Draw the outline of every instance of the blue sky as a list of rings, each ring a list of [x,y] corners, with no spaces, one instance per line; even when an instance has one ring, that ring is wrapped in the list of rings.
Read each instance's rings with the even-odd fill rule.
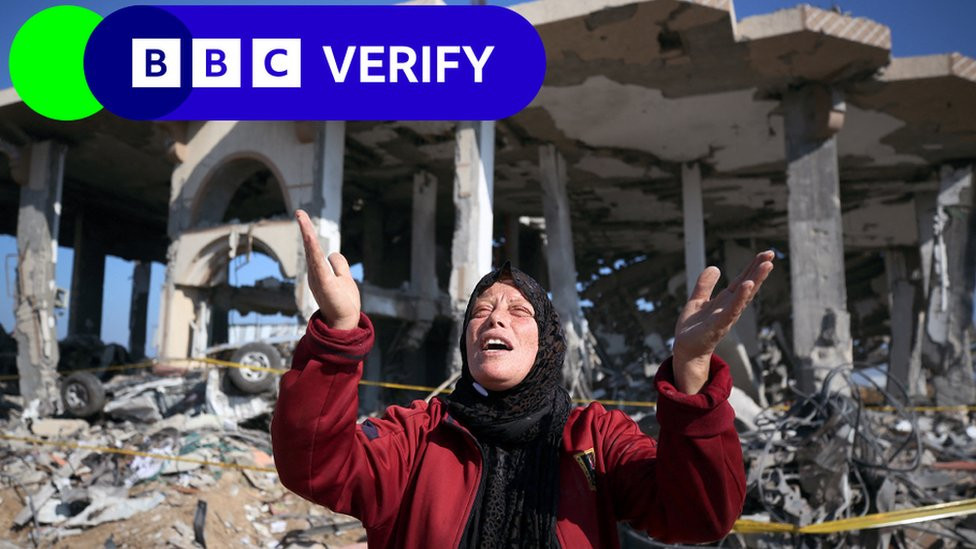
[[[843,0],[839,1],[807,0],[808,4],[827,9],[836,6],[843,11],[880,22],[891,27],[893,56],[924,55],[957,51],[976,59],[976,40],[973,33],[973,25],[976,20],[976,0]],[[112,291],[106,292],[102,315],[103,323],[101,336],[103,340],[126,344],[128,339],[129,294],[131,290],[132,263],[108,256],[105,271],[106,284]],[[10,44],[18,28],[33,14],[47,7],[68,3],[89,8],[104,16],[111,12],[127,5],[152,3],[120,0],[91,1],[77,0],[70,2],[33,1],[0,3],[0,59],[4,68],[0,73],[0,88],[10,87],[10,79],[7,64]],[[4,258],[0,281],[0,324],[9,332],[13,325],[13,268],[8,269],[16,255],[16,240],[10,236],[0,236],[0,255]],[[270,259],[257,254],[251,263],[236,269],[233,282],[246,285],[269,275],[277,276],[278,269]],[[163,265],[154,264],[151,278],[147,342],[147,352],[152,355],[152,340],[158,320],[158,298],[163,279]],[[739,0],[734,3],[737,19],[794,6],[800,2],[777,0]],[[72,250],[61,247],[58,255],[57,286],[70,289]],[[269,0],[218,0],[194,1],[166,0],[158,4],[271,4]],[[390,4],[383,0],[349,1],[341,2],[289,0],[289,4]],[[58,335],[64,337],[68,320],[66,315],[58,318]],[[510,5],[518,3],[513,1],[489,1],[496,5]],[[244,319],[234,315],[232,321],[254,321],[255,315]],[[447,0],[449,4],[470,4],[468,0]]]

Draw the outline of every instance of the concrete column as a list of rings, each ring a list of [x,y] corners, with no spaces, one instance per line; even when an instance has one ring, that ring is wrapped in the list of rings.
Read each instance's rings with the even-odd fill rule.
[[[435,232],[436,218],[437,180],[431,173],[422,171],[414,174],[413,188],[411,243],[411,287],[417,294],[427,297],[437,296],[438,286],[436,268],[436,236]]]
[[[976,268],[973,245],[973,166],[958,168],[943,166],[940,175],[940,188],[936,201],[936,208],[933,225],[932,265],[921,354],[923,367],[933,374],[930,379],[934,387],[937,405],[972,404],[976,397],[968,329],[972,326],[973,300],[973,279]]]
[[[901,395],[903,390],[907,392],[909,402],[913,397],[924,396],[924,392],[920,393],[920,362],[917,355],[912,354],[915,325],[915,314],[914,307],[915,287],[909,277],[905,252],[897,247],[885,250],[884,257],[888,289],[888,301],[890,314],[891,338],[889,350],[887,391],[893,395]]]
[[[705,238],[702,199],[700,164],[696,162],[682,164],[682,195],[686,281],[686,295],[690,297],[699,276],[704,270],[706,266]]]
[[[462,122],[458,124],[456,134],[454,200],[456,210],[454,238],[452,244],[452,267],[449,292],[453,300],[461,302],[462,309],[478,280],[492,269],[491,259],[493,236],[493,195],[494,139],[495,129],[493,121],[479,122]]]
[[[129,352],[133,359],[138,360],[145,357],[148,303],[151,269],[151,263],[143,261],[134,262],[132,280],[132,289],[130,305],[129,328],[129,338],[128,342]]]
[[[195,303],[196,313],[194,320],[191,323],[192,334],[191,336],[190,357],[196,358],[205,356],[205,350],[209,345],[209,333],[211,308],[207,300],[202,298],[198,295]]]
[[[573,395],[582,398],[589,396],[594,367],[585,344],[585,324],[576,287],[577,281],[569,202],[567,192],[567,181],[565,161],[553,145],[544,145],[539,148],[540,162],[540,180],[543,192],[543,207],[546,224],[546,253],[550,287],[554,307],[560,318],[567,341],[566,360],[563,369],[564,380]]]
[[[920,370],[914,386],[909,388],[910,394],[919,396],[922,401],[928,396],[927,380],[923,372],[922,361],[923,347],[930,348],[931,342],[925,337],[928,298],[930,289],[929,283],[932,265],[934,240],[934,233],[933,220],[935,216],[937,192],[933,192],[915,193],[913,198],[919,239],[918,247],[919,259],[919,267],[921,274],[921,306],[917,307],[914,314],[914,335],[911,353],[910,364],[917,364]]]
[[[159,321],[155,341],[158,357],[166,359],[179,359],[191,356],[192,336],[192,320],[196,314],[196,293],[192,288],[178,287],[172,282],[175,276],[172,271],[175,267],[173,261],[173,251],[180,243],[175,242],[171,244],[163,291],[160,300]],[[182,367],[177,364],[176,368]]]
[[[467,300],[480,278],[491,270],[493,235],[493,187],[495,122],[491,121],[459,122],[456,131],[454,196],[455,214],[455,227],[452,243],[452,267],[448,289],[453,305],[455,322],[450,341],[457,342],[460,336],[460,325]],[[460,368],[459,349],[452,352],[451,368]]]
[[[106,254],[98,233],[93,224],[94,220],[87,217],[83,210],[76,213],[73,250],[73,260],[68,325],[68,335],[85,334],[100,336]]]
[[[340,250],[340,224],[341,220],[345,127],[345,121],[328,121],[323,123],[316,138],[315,169],[315,187],[313,199],[306,207],[312,221],[318,230],[319,242],[326,256]],[[307,267],[304,261],[304,247],[298,246],[302,255],[296,279],[296,304],[306,320],[310,318],[317,308],[313,297],[307,283]],[[296,239],[300,239],[300,233],[296,230]]]
[[[849,314],[847,310],[836,139],[834,135],[842,126],[844,106],[839,95],[822,86],[810,85],[800,89],[788,91],[784,96],[787,169],[789,237],[794,354],[798,362],[797,380],[800,391],[809,392],[819,388],[829,368],[841,366],[851,367],[852,355]]]
[[[64,165],[66,146],[49,141],[31,144],[25,151],[28,169],[26,181],[21,181],[20,202],[17,223],[17,238],[18,258],[15,318],[16,322],[14,336],[18,345],[17,363],[20,389],[25,409],[37,400],[39,416],[50,416],[62,412],[57,379],[57,366],[59,355],[54,312],[55,287],[55,272]]]

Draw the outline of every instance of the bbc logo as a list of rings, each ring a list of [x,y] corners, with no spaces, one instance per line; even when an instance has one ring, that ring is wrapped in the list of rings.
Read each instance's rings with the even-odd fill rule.
[[[191,39],[191,60],[192,88],[241,88],[242,59],[240,39]],[[181,88],[181,40],[177,38],[133,38],[132,43],[132,88]],[[255,88],[301,88],[301,39],[252,39],[252,77],[251,86]]]

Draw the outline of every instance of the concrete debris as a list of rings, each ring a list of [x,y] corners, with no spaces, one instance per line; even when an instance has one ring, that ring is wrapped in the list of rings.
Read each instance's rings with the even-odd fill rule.
[[[44,438],[70,437],[89,426],[85,420],[71,419],[39,419],[31,422],[30,430],[33,434]]]
[[[221,376],[217,370],[210,370],[207,377],[206,400],[208,405],[218,416],[238,421],[244,421],[270,412],[273,408],[273,402],[269,400],[263,395],[234,394],[229,388],[230,382],[225,376]]]
[[[104,411],[86,420],[57,418],[45,419],[27,418],[21,398],[0,394],[0,428],[7,435],[38,440],[74,443],[84,449],[13,441],[0,446],[0,540],[0,548],[36,546],[119,547],[346,547],[365,540],[365,531],[357,520],[310,503],[282,488],[275,473],[267,424],[273,395],[222,394],[223,373],[215,370],[208,373],[192,372],[180,377],[118,376],[104,384],[108,398]],[[133,455],[108,452],[109,447],[147,454]],[[270,471],[236,468],[240,466],[266,468]]]
[[[154,422],[163,418],[158,396],[182,387],[186,381],[179,378],[162,378],[144,382],[139,382],[140,378],[135,379],[117,378],[105,386],[113,395],[112,400],[106,403],[103,411],[120,419],[131,419],[135,421]]]
[[[976,441],[970,434],[976,431],[974,416],[965,412],[913,411],[905,406],[905,394],[892,395],[868,373],[864,375],[836,368],[828,374],[819,390],[809,395],[795,394],[789,407],[771,406],[755,416],[755,429],[742,432],[741,437],[748,475],[747,496],[743,518],[793,524],[799,526],[976,497]],[[811,536],[788,537],[778,534],[733,534],[724,544],[731,547],[832,546],[881,547],[968,547],[976,537],[976,520],[966,516],[884,530],[866,530]]]
[[[112,487],[93,486],[88,489],[91,500],[81,513],[74,516],[66,522],[66,526],[94,526],[102,523],[127,519],[138,513],[152,510],[165,500],[165,496],[158,491],[144,497],[129,497],[127,489]]]

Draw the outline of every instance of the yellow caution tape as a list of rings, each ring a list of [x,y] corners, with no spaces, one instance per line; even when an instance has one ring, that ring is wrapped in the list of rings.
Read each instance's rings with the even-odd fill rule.
[[[22,437],[0,434],[0,439],[39,445],[52,446],[87,450],[100,453],[110,453],[159,459],[164,460],[191,463],[230,469],[247,470],[262,472],[276,472],[275,468],[207,460],[183,456],[174,456],[121,448],[115,448],[103,446],[84,445],[69,441],[48,440],[26,437]]]
[[[757,521],[749,519],[738,519],[733,526],[733,532],[744,534],[775,533],[796,533],[798,527],[794,525],[785,523],[767,522]]]
[[[269,372],[276,374],[286,373],[289,369],[273,368],[246,364],[205,357],[196,358],[168,358],[154,359],[128,364],[70,370],[66,374],[77,372],[96,371],[117,371],[144,368],[150,368],[161,363],[183,363],[192,365],[201,364]],[[439,389],[434,387],[368,380],[360,380],[359,385],[373,386],[393,389],[426,392],[451,393],[452,389]],[[588,404],[592,402],[597,402],[607,406],[656,407],[656,402],[650,401],[617,400],[609,399],[574,399],[573,402],[579,404]],[[951,406],[911,406],[900,408],[907,411],[926,412],[961,412],[976,411],[976,405],[955,405]],[[899,409],[895,407],[886,405],[869,405],[864,408],[878,411],[893,412]],[[20,375],[5,375],[0,377],[0,381],[6,381],[19,379]],[[789,409],[789,404],[779,404],[771,407],[778,410],[785,410]]]
[[[939,406],[911,406],[900,408],[906,410],[920,412],[959,412],[976,411],[976,405],[943,405]],[[894,412],[898,410],[896,407],[887,405],[868,405],[867,409],[890,412]]]
[[[753,533],[824,534],[899,526],[966,515],[976,513],[976,498],[953,502],[943,503],[914,508],[890,511],[802,526],[782,523],[768,523],[744,519],[737,520],[732,531],[745,534]]]
[[[274,368],[251,365],[247,365],[239,363],[210,358],[193,358],[189,359],[182,359],[189,362],[200,362],[213,365],[243,369],[248,369],[256,371],[262,371],[279,374],[287,372],[287,369]],[[171,359],[166,362],[173,362]]]

